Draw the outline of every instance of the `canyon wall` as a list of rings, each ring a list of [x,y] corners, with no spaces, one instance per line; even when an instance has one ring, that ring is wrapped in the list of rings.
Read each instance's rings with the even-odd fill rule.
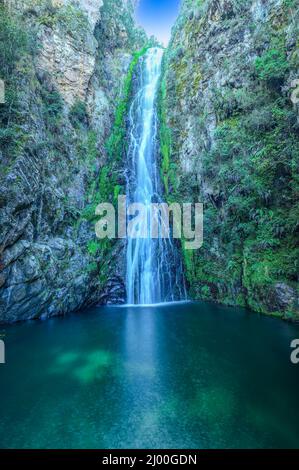
[[[115,202],[125,184],[126,113],[130,99],[135,67],[148,44],[145,33],[136,26],[134,18],[135,2],[127,0],[1,0],[0,5],[0,78],[5,84],[5,103],[0,105],[0,323],[64,314],[98,302],[123,302],[125,298],[123,241],[98,241],[95,236],[95,208],[100,201]],[[293,320],[299,319],[298,295],[299,161],[298,52],[298,0],[184,0],[164,59],[159,100],[161,159],[161,172],[168,202],[204,202],[204,246],[198,251],[182,250],[190,298],[218,301],[225,304],[249,307],[255,311]]]
[[[298,294],[298,274],[299,252],[298,242],[299,194],[298,166],[299,156],[299,101],[296,89],[299,82],[298,29],[299,21],[298,0],[184,0],[179,17],[173,29],[171,42],[164,61],[164,73],[161,85],[160,104],[162,174],[169,201],[204,202],[204,246],[196,252],[183,250],[190,295],[194,299],[214,300],[229,305],[247,306],[256,311],[289,319],[299,319]]]
[[[5,103],[0,105],[0,323],[64,314],[95,302],[124,301],[123,265],[119,252],[123,247],[116,243],[106,248],[97,244],[94,228],[94,211],[96,204],[105,193],[105,185],[110,176],[103,168],[108,168],[107,140],[113,127],[117,103],[122,100],[123,89],[132,59],[132,52],[141,49],[146,42],[145,33],[134,25],[134,6],[130,0],[13,0],[1,2],[0,36],[0,77],[5,83]],[[122,178],[120,162],[115,178]]]

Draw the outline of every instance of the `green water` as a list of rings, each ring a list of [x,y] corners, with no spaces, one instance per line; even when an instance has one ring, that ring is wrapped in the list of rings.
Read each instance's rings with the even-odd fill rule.
[[[290,362],[290,341],[299,337],[299,327],[242,310],[228,308],[202,303],[147,308],[98,308],[64,318],[21,324],[5,328],[6,364],[0,366],[0,447],[7,448],[269,448],[299,447],[299,367]]]

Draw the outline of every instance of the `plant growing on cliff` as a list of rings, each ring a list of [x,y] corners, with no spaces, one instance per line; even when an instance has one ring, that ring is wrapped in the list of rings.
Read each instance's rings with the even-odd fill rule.
[[[259,79],[275,86],[281,85],[288,70],[289,66],[287,59],[286,52],[283,42],[275,40],[277,41],[273,41],[273,45],[259,57],[256,59],[255,64],[257,75]]]
[[[83,12],[81,8],[76,5],[72,3],[55,7],[50,2],[40,6],[44,9],[38,18],[38,24],[45,25],[51,28],[60,27],[70,35],[74,38],[80,41],[83,41],[87,32],[89,32],[89,23],[87,15]]]
[[[43,104],[44,116],[46,120],[49,127],[52,128],[58,125],[61,116],[64,108],[64,103],[62,98],[59,92],[55,89],[49,90],[45,88],[41,88],[41,95],[43,100]]]
[[[83,126],[81,125],[86,126],[88,123],[88,115],[86,105],[87,104],[80,100],[77,100],[72,106],[69,113],[69,118],[71,122],[74,127]]]
[[[296,74],[298,61],[297,22],[296,1],[283,1],[278,9],[264,3],[265,19],[255,21],[254,28],[250,27],[248,49],[241,51],[236,45],[236,35],[246,32],[252,18],[251,2],[232,2],[235,14],[231,22],[220,17],[214,31],[205,15],[200,22],[195,19],[195,1],[186,2],[171,44],[164,73],[160,96],[161,148],[161,171],[169,199],[174,193],[176,200],[195,197],[204,202],[204,248],[190,255],[183,250],[184,265],[192,296],[211,299],[230,304],[247,305],[264,313],[283,312],[279,291],[281,285],[290,291],[289,312],[297,316],[296,293],[298,286],[298,223],[299,213],[298,196],[299,192],[298,167],[299,158],[298,111],[290,99],[290,92],[286,86]],[[198,177],[200,187],[193,186],[191,172],[177,171],[174,180],[176,184],[171,183],[171,165],[183,163],[186,155]],[[172,129],[170,142],[162,127],[168,123]],[[220,33],[212,44],[204,42],[210,34],[216,38],[215,32]],[[203,81],[195,79],[201,70]],[[237,7],[237,3],[242,7],[242,18]],[[178,96],[182,97],[184,106],[180,106]],[[194,94],[193,83],[198,85]],[[180,35],[183,28],[183,42]],[[218,61],[221,56],[221,68]]]
[[[107,140],[106,144],[106,148],[108,155],[109,159],[117,161],[121,160],[124,150],[126,130],[125,118],[127,114],[129,104],[129,100],[131,95],[132,80],[135,68],[138,64],[139,60],[147,51],[150,46],[146,46],[139,51],[138,51],[133,54],[133,58],[131,62],[126,76],[124,81],[122,94],[116,109],[114,123],[111,134]]]
[[[163,70],[167,59],[164,59],[162,67],[162,78],[160,84],[160,88],[158,96],[158,107],[159,129],[159,137],[161,160],[161,176],[168,202],[176,202],[176,193],[178,186],[177,163],[171,160],[172,146],[172,139],[171,130],[168,125],[167,120],[166,105],[167,99],[166,78]]]
[[[32,50],[34,36],[28,33],[20,20],[11,16],[4,5],[0,5],[0,77],[5,83],[5,103],[0,105],[0,149],[6,154],[14,154],[19,152],[26,140],[26,135],[23,128],[25,114],[22,99],[27,78],[31,75],[31,60],[28,55]],[[22,89],[18,84],[22,82],[23,84]]]
[[[116,109],[114,122],[111,133],[106,142],[107,160],[106,164],[101,168],[98,176],[96,185],[92,185],[91,200],[84,210],[78,223],[83,219],[93,223],[95,223],[97,219],[95,212],[97,205],[102,202],[116,202],[122,188],[118,181],[118,170],[125,148],[126,126],[126,117],[128,110],[131,94],[133,74],[140,58],[145,54],[150,46],[149,45],[134,54],[126,76],[124,80],[122,92],[119,102]],[[114,241],[106,239],[105,240],[89,241],[87,247],[88,253],[93,257],[101,256],[102,260],[111,251]],[[72,120],[77,126],[84,114],[84,110],[81,104],[75,104],[71,111]],[[104,267],[102,265],[99,280],[104,284],[107,280],[107,275]],[[90,141],[95,144],[93,140]],[[94,148],[92,144],[91,148]]]
[[[114,122],[111,133],[106,142],[106,148],[108,160],[106,164],[101,168],[98,179],[97,188],[93,191],[92,202],[83,210],[82,218],[88,220],[92,221],[96,220],[95,211],[96,206],[102,201],[111,201],[116,200],[121,190],[121,187],[118,182],[118,175],[116,168],[120,163],[125,149],[126,125],[125,119],[127,114],[131,93],[132,81],[135,68],[139,60],[147,51],[150,46],[149,45],[134,53],[134,54],[124,81],[122,93],[118,104],[116,108]]]
[[[164,185],[165,190],[167,195],[169,192],[169,180],[170,176],[169,172],[170,168],[171,139],[171,132],[167,124],[166,112],[165,108],[166,92],[166,81],[164,76],[161,81],[158,110],[159,114],[159,128],[160,150],[162,160],[161,165],[161,174]]]

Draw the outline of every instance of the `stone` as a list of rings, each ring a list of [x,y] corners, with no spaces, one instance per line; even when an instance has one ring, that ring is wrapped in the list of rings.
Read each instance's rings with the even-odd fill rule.
[[[101,168],[107,161],[105,142],[112,128],[116,108],[133,52],[142,48],[146,40],[146,34],[136,26],[130,1],[122,0],[110,0],[104,4],[103,0],[50,0],[11,0],[5,2],[11,15],[22,15],[25,29],[37,33],[36,55],[26,55],[26,69],[22,83],[22,114],[27,138],[26,145],[14,155],[6,155],[1,146],[0,160],[0,323],[9,323],[22,320],[60,315],[113,298],[114,302],[123,301],[123,287],[117,295],[116,286],[123,285],[124,270],[115,257],[111,262],[92,255],[88,252],[88,243],[95,238],[94,225],[83,218],[82,214],[90,202],[91,187],[98,179]],[[73,105],[79,101],[86,106],[88,120],[79,130],[70,119]],[[105,265],[106,279],[101,281],[97,270],[89,270],[90,265]],[[96,152],[88,155],[89,138],[95,134]],[[66,13],[69,20],[63,20]],[[69,26],[77,24],[77,29]]]

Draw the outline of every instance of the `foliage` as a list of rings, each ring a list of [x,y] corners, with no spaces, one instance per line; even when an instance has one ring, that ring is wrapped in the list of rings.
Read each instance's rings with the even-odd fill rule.
[[[0,5],[0,78],[5,82],[5,103],[0,105],[0,148],[6,155],[13,155],[19,152],[26,141],[26,134],[24,130],[24,105],[22,101],[24,91],[20,86],[20,82],[24,85],[31,72],[30,65],[29,53],[31,52],[34,40],[34,36],[28,34],[20,21],[16,18],[10,16],[5,6]]]
[[[120,165],[125,148],[126,128],[126,124],[125,119],[127,114],[131,93],[133,75],[139,59],[147,52],[149,45],[134,54],[126,76],[124,80],[122,95],[116,109],[113,127],[110,135],[106,142],[106,146],[108,161],[100,170],[96,185],[92,187],[90,195],[91,200],[82,213],[81,219],[94,223],[99,219],[95,214],[96,207],[102,202],[106,202],[117,203],[118,197],[121,192],[122,187],[118,180],[118,169]],[[105,239],[103,240],[94,240],[88,242],[87,249],[90,255],[97,260],[104,260],[113,248],[114,240]],[[76,104],[71,111],[72,121],[78,123],[78,117],[83,117],[84,111],[82,105]],[[104,285],[107,280],[107,265],[103,264],[98,266],[99,272],[99,282]],[[90,149],[96,148],[96,143],[89,132]]]
[[[287,15],[292,15],[293,2],[284,2],[283,9],[278,15],[272,28],[270,21],[262,24],[253,33],[254,46],[260,57],[251,61],[246,53],[238,55],[240,80],[236,79],[224,84],[206,78],[204,85],[209,87],[208,103],[200,98],[185,98],[186,103],[192,104],[192,136],[201,135],[205,143],[197,142],[198,160],[200,179],[198,187],[192,182],[192,176],[189,172],[187,182],[183,171],[177,171],[171,177],[171,165],[178,165],[182,154],[179,147],[184,139],[186,130],[181,120],[172,111],[167,121],[167,113],[175,106],[178,93],[192,97],[194,78],[203,64],[190,57],[188,71],[189,78],[186,83],[186,65],[178,52],[172,48],[168,55],[167,71],[161,84],[160,111],[161,170],[169,198],[182,202],[185,196],[204,202],[204,249],[192,252],[182,249],[185,268],[190,294],[194,298],[212,299],[228,304],[246,306],[265,313],[280,312],[281,316],[296,316],[295,294],[285,313],[278,292],[282,285],[294,292],[298,289],[299,231],[299,148],[297,111],[290,99],[290,91],[287,86],[296,69],[295,59],[298,49],[286,45],[287,31],[291,22]],[[215,116],[216,128],[207,134],[207,117],[202,105],[209,109],[209,114]],[[190,19],[185,26],[196,45],[196,38],[192,36],[195,20]],[[226,65],[229,76],[235,78],[232,68],[235,61],[230,57]],[[208,78],[217,71],[218,64],[204,73]],[[173,132],[165,132],[168,123],[173,127]]]
[[[166,194],[170,193],[169,192],[169,177],[170,163],[171,141],[171,135],[170,130],[167,125],[166,118],[166,113],[164,104],[166,99],[166,82],[164,77],[161,82],[160,96],[159,105],[159,128],[160,136],[159,134],[160,142],[160,151],[162,159],[161,169],[162,177]]]
[[[109,138],[107,140],[106,144],[106,148],[108,155],[109,159],[116,161],[120,161],[123,155],[125,142],[126,130],[125,118],[127,114],[129,101],[131,94],[132,81],[133,75],[135,68],[138,63],[140,58],[145,54],[150,46],[146,46],[139,51],[133,54],[133,58],[130,64],[129,69],[126,76],[124,81],[122,95],[118,104],[116,110],[113,128]]]
[[[124,81],[122,94],[119,102],[116,108],[114,123],[111,133],[106,142],[106,146],[108,162],[101,168],[97,185],[97,189],[92,196],[92,202],[87,206],[82,215],[84,219],[93,221],[96,219],[95,212],[96,206],[101,202],[116,202],[122,188],[118,182],[118,178],[116,168],[120,163],[124,150],[126,131],[126,126],[125,119],[128,109],[131,92],[132,79],[135,68],[139,60],[146,52],[149,46],[147,46],[134,54],[126,76]]]
[[[74,127],[79,127],[77,126],[85,125],[85,127],[88,123],[88,115],[86,105],[87,104],[80,100],[77,100],[72,106],[69,113],[69,118]]]
[[[172,142],[171,131],[167,123],[166,104],[167,99],[166,84],[166,79],[164,74],[164,70],[162,70],[162,76],[158,98],[159,135],[161,162],[161,175],[167,199],[170,203],[175,202],[173,198],[178,186],[177,175],[177,164],[171,160]],[[165,58],[164,60],[162,69],[164,69],[166,62]]]
[[[83,12],[81,8],[71,3],[64,5],[60,6],[56,8],[53,5],[45,3],[43,13],[39,16],[38,21],[39,24],[43,24],[51,28],[55,28],[57,26],[61,27],[66,32],[80,41],[84,40],[87,32],[89,32],[89,24],[87,15]]]
[[[72,4],[67,4],[60,8],[59,8],[57,13],[59,21],[63,26],[70,34],[74,34],[79,35],[82,39],[84,36],[84,32],[89,31],[89,24],[87,16],[81,9]]]
[[[98,155],[98,151],[97,144],[98,140],[97,133],[93,130],[89,128],[85,128],[81,129],[80,126],[77,130],[77,139],[76,139],[78,155],[81,161],[84,161],[86,169],[90,171],[94,172],[94,167],[96,159]],[[95,188],[94,187],[96,183],[94,179],[90,188],[91,196],[93,193]]]
[[[51,89],[51,91],[44,87],[45,88],[41,88],[41,95],[43,102],[43,113],[47,126],[53,130],[58,126],[63,112],[64,107],[64,103],[62,98],[59,92],[55,89]]]
[[[275,85],[280,85],[282,82],[288,70],[289,66],[287,59],[286,51],[284,46],[281,42],[277,41],[273,41],[273,45],[267,50],[261,56],[256,59],[255,64],[257,75],[260,80],[268,82]]]

